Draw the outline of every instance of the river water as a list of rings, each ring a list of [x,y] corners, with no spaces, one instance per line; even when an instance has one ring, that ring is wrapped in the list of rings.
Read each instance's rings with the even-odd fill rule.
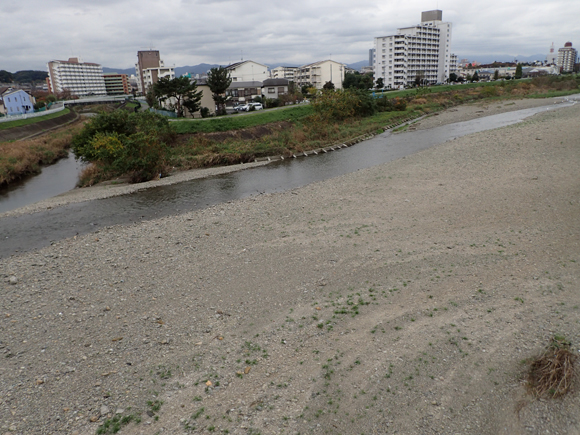
[[[201,209],[209,206],[258,194],[284,191],[398,159],[433,146],[461,136],[517,123],[534,114],[573,103],[567,102],[561,104],[522,110],[495,115],[430,129],[393,134],[386,132],[371,139],[341,150],[297,159],[289,159],[252,169],[150,189],[128,195],[74,204],[28,215],[0,218],[0,258],[19,252],[36,249],[67,237],[89,233],[106,226],[131,223]]]

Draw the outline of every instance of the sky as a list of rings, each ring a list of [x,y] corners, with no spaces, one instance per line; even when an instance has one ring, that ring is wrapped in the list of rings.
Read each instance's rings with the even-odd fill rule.
[[[83,61],[121,69],[135,67],[137,50],[158,49],[166,66],[190,66],[202,63],[226,65],[245,59],[272,65],[301,65],[329,58],[347,64],[367,59],[374,37],[395,34],[398,28],[416,25],[420,22],[422,11],[437,9],[443,10],[443,21],[453,22],[452,51],[461,58],[469,56],[472,61],[484,55],[528,56],[538,54],[546,55],[553,41],[557,50],[569,40],[580,49],[580,0],[574,0],[401,0],[295,0],[284,2],[260,0],[0,0],[0,70],[46,70],[47,61],[66,59],[79,56]]]

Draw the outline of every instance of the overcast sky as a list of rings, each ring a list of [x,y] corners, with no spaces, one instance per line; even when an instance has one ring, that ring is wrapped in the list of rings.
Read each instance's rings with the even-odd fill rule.
[[[244,59],[275,65],[291,64],[300,65],[330,58],[343,63],[351,63],[367,59],[374,37],[394,34],[398,28],[420,23],[421,11],[437,9],[443,10],[443,20],[453,22],[452,51],[460,57],[493,54],[502,54],[526,56],[542,53],[545,57],[552,42],[560,49],[568,40],[580,49],[580,0],[381,0],[295,0],[291,1],[233,0],[0,0],[0,68],[13,72],[28,69],[45,70],[47,61],[79,56],[86,62],[95,62],[111,68],[129,68],[135,65],[137,51],[151,48],[159,50],[166,65],[184,66],[205,63],[226,65]]]

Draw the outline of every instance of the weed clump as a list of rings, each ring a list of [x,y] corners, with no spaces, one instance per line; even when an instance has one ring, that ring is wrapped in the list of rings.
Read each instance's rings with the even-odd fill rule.
[[[535,397],[541,397],[545,396],[555,398],[563,395],[570,391],[572,387],[575,373],[574,364],[577,357],[570,350],[570,343],[563,337],[559,336],[555,336],[552,340],[546,351],[532,362],[528,377],[528,381],[531,392]]]

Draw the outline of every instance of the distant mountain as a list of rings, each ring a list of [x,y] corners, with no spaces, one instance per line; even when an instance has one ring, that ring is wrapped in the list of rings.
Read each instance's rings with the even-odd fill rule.
[[[354,62],[356,63],[347,64],[347,67],[351,68],[358,71],[363,67],[369,66],[368,64],[368,60],[362,60],[364,61]]]
[[[135,68],[125,68],[127,69],[113,68],[103,67],[103,73],[110,73],[125,74],[130,75],[135,74]]]
[[[175,67],[175,73],[176,77],[180,77],[182,75],[186,73],[190,73],[191,75],[198,74],[204,74],[208,72],[212,68],[218,67],[221,65],[213,64],[209,64],[203,63],[193,66]]]

